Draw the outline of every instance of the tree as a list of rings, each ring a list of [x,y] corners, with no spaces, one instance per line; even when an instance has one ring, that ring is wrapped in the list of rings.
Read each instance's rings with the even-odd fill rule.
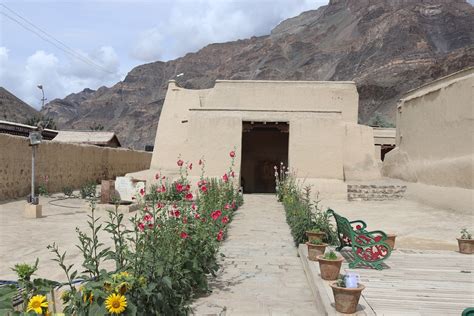
[[[94,122],[89,128],[90,130],[95,131],[100,131],[104,130],[104,126],[102,124]]]
[[[371,126],[375,126],[385,128],[394,128],[395,126],[396,125],[392,123],[387,120],[381,113],[377,112],[376,112],[374,117],[372,117],[369,121],[369,125]]]
[[[26,119],[26,122],[25,120],[24,124],[32,126],[36,126],[39,124],[38,123],[42,122],[43,129],[44,128],[46,128],[55,130],[57,129],[57,125],[53,118],[42,116],[44,115],[40,115],[38,116],[34,116]]]

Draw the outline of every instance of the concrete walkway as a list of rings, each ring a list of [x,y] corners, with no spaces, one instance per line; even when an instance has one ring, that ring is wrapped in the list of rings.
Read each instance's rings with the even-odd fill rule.
[[[237,211],[228,231],[228,238],[221,247],[221,251],[224,255],[217,278],[213,280],[210,285],[213,291],[209,296],[198,298],[192,306],[196,315],[316,315],[316,308],[313,297],[289,230],[282,205],[277,202],[274,195],[244,195],[244,205]]]

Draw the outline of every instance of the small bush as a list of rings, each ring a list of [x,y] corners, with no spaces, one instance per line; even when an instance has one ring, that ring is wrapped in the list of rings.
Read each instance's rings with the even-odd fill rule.
[[[87,182],[87,183],[83,185],[80,189],[80,194],[82,199],[92,198],[96,196],[96,183],[94,182]]]
[[[73,189],[71,187],[67,186],[65,187],[64,187],[62,191],[63,191],[63,194],[67,197],[71,197],[73,193]]]

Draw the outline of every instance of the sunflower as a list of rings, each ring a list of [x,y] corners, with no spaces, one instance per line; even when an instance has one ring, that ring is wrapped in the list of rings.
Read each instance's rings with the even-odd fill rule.
[[[43,314],[43,309],[41,308],[48,308],[48,304],[46,296],[42,295],[36,295],[32,297],[31,298],[28,303],[27,312],[33,311],[38,314]]]
[[[114,314],[119,314],[125,311],[125,309],[127,305],[126,297],[120,294],[116,294],[114,293],[107,297],[107,298],[105,302],[105,305],[108,312]]]

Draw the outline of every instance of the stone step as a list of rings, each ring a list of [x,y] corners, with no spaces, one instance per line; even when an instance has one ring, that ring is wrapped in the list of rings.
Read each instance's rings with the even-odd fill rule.
[[[405,185],[387,185],[353,184],[349,184],[347,187],[347,199],[350,201],[373,201],[394,200],[403,198],[407,188]]]

